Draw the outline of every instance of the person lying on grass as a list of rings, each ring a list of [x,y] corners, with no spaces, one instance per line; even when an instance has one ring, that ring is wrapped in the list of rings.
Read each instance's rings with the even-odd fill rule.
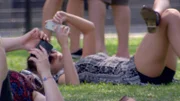
[[[4,83],[5,78],[7,78],[7,74],[9,76],[10,84],[10,86],[12,94],[13,101],[63,101],[63,97],[61,95],[60,91],[59,91],[56,83],[51,74],[49,61],[48,60],[48,55],[46,51],[43,47],[40,46],[40,49],[34,48],[38,43],[40,40],[40,38],[46,40],[47,40],[46,35],[47,34],[42,33],[37,29],[33,29],[33,30],[26,34],[22,36],[13,38],[0,38],[0,65],[1,63],[0,72],[0,95],[3,93],[2,88],[4,88],[3,81]],[[6,59],[6,52],[12,51],[15,50],[21,50],[19,49],[24,49],[35,55],[37,57],[30,57],[29,59],[35,62],[37,67],[37,72],[41,78],[42,79],[45,93],[45,95],[43,95],[39,92],[35,90],[35,89],[29,80],[27,80],[24,76],[17,72],[13,71],[9,71],[9,74],[8,71]],[[8,96],[3,96],[4,99],[2,100],[6,101],[11,95],[6,95]],[[6,97],[7,99],[4,98]]]
[[[118,57],[111,57],[106,54],[102,53],[97,53],[96,55],[95,48],[95,27],[93,23],[84,19],[71,14],[66,13],[62,11],[58,11],[54,16],[53,21],[60,24],[63,22],[69,23],[77,28],[82,32],[84,36],[83,45],[83,54],[80,60],[78,60],[75,64],[79,78],[79,82],[96,83],[102,82],[106,83],[121,84],[142,84],[146,83],[157,84],[166,84],[171,83],[175,74],[177,58],[176,56],[180,57],[180,48],[179,44],[180,30],[177,28],[180,24],[180,15],[178,11],[174,9],[166,9],[161,15],[161,22],[155,33],[151,34],[146,34],[143,40],[139,46],[135,54],[129,59]],[[63,63],[64,73],[59,78],[59,83],[67,83],[66,76],[70,75],[67,70],[70,68],[74,68],[74,65],[68,65],[73,63],[72,62],[68,46],[68,35],[64,35],[59,38],[61,36],[56,36],[59,42],[62,49],[62,53]],[[56,34],[62,32],[56,28],[55,30]],[[73,32],[70,33],[73,34]]]

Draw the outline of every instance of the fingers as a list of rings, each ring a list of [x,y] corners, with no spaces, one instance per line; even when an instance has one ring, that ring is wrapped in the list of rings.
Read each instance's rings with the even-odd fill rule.
[[[42,39],[48,41],[49,41],[49,39],[47,35],[42,31],[40,31],[40,39]]]
[[[33,29],[28,33],[36,33],[40,30],[37,28],[35,28]]]
[[[45,55],[48,56],[48,54],[46,50],[41,46],[40,47],[40,48]]]
[[[34,48],[36,49],[31,49],[29,53],[35,55],[37,59],[46,58],[48,58],[48,55],[46,50],[41,46],[40,45],[40,49]]]
[[[37,58],[34,57],[30,57],[29,60],[36,62],[38,61]]]
[[[56,15],[53,17],[53,20],[54,22],[62,24],[61,18]]]
[[[41,51],[38,49],[31,49],[29,53],[35,55],[38,59],[43,56]]]
[[[55,22],[61,24],[65,21],[66,21],[66,17],[65,12],[59,11],[54,15],[53,20]]]
[[[67,25],[64,29],[65,34],[69,34],[70,33],[70,29]]]
[[[63,26],[62,29],[63,34],[68,35],[70,32],[70,28],[67,26]]]

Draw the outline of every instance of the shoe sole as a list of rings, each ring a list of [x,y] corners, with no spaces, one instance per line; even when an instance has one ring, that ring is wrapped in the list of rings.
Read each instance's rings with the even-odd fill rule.
[[[140,13],[141,13],[141,15],[143,18],[147,26],[147,29],[149,33],[155,33],[156,31],[157,24],[156,26],[157,17],[156,13],[151,9],[146,7],[143,7]]]
[[[72,58],[75,59],[80,59],[82,57],[77,55],[72,55]]]

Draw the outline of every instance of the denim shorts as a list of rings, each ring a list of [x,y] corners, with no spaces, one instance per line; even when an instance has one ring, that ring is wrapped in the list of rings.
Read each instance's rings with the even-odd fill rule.
[[[82,58],[78,61],[76,62],[75,66],[77,70],[79,76],[80,82],[95,83],[100,83],[100,82],[116,84],[141,84],[141,81],[137,71],[136,67],[134,63],[134,57],[130,58],[131,59],[126,59],[115,57],[110,57],[107,55],[103,53],[99,53],[97,54],[88,56],[84,58]]]

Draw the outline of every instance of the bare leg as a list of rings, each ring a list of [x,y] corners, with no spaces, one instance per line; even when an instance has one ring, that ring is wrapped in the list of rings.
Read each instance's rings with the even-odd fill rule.
[[[84,6],[84,4],[83,0],[69,0],[67,10],[67,12],[81,17],[83,16],[84,8],[83,4]],[[69,24],[70,28],[71,28],[70,41],[70,49],[71,53],[76,52],[79,48],[80,50],[80,31],[73,26]]]
[[[96,53],[95,47],[96,41],[95,36],[96,32],[95,34],[95,29],[91,31],[84,35],[83,46],[83,53],[82,57],[87,57],[85,56],[91,55]]]
[[[89,20],[93,22],[95,24],[96,30],[96,52],[102,52],[107,53],[106,51],[104,37],[104,29],[105,21],[106,7],[104,3],[100,0],[88,0],[89,6]]]
[[[147,34],[143,40],[137,51],[135,55],[135,63],[137,67],[138,71],[147,76],[152,77],[156,77],[160,75],[164,69],[165,64],[166,65],[170,68],[174,70],[175,67],[172,65],[170,65],[175,63],[173,62],[171,62],[166,59],[168,51],[169,45],[171,45],[174,51],[178,56],[179,58],[180,54],[180,45],[177,43],[180,43],[179,41],[180,29],[179,31],[180,19],[180,15],[178,11],[173,9],[169,9],[165,11],[164,11],[162,15],[161,14],[162,21],[157,31],[157,33],[151,34]],[[170,52],[172,50],[169,50],[169,54],[174,54]],[[170,57],[173,58],[174,56]],[[167,64],[166,62],[167,60]]]
[[[128,42],[130,22],[130,10],[129,6],[117,5],[112,5],[113,14],[114,18],[114,23],[115,23],[118,35],[118,49],[116,55],[116,56],[128,58],[130,57],[129,54],[128,46]]]
[[[42,21],[42,29],[48,36],[50,38],[52,33],[44,28],[45,22],[47,20],[52,19],[54,15],[61,7],[63,0],[46,0],[46,1],[43,8]]]
[[[171,45],[170,44],[168,51],[168,53],[166,59],[166,66],[172,70],[176,71],[177,63],[177,56],[173,50]]]
[[[170,6],[170,0],[162,0],[164,1],[160,0],[155,0],[154,5],[154,7],[153,7],[155,11],[157,11],[159,13],[163,13],[164,11],[165,10],[169,8]]]

